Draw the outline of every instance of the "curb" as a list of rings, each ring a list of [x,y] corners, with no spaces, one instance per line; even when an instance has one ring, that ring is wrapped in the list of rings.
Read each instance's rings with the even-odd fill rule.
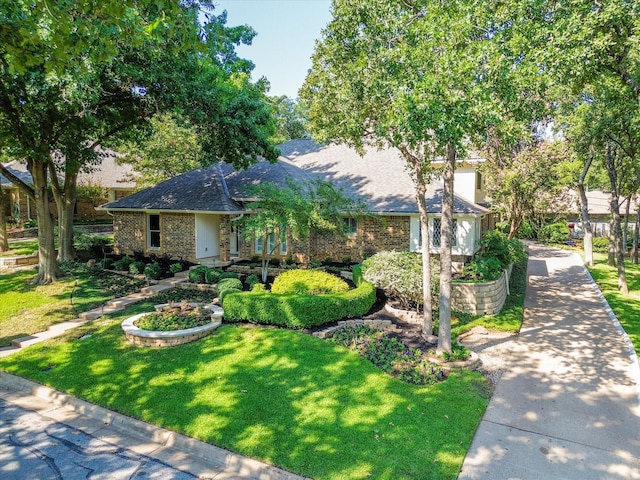
[[[192,457],[195,462],[207,464],[209,472],[215,472],[215,478],[241,478],[267,480],[311,480],[295,474],[201,441],[133,418],[113,411],[24,378],[0,371],[0,390],[18,392],[25,396],[31,395],[60,408],[68,409],[97,421],[119,432],[144,442],[153,442],[161,452],[167,449],[179,451],[181,459],[180,464],[173,467],[185,470],[185,456]],[[96,432],[87,432],[94,436],[99,437]],[[171,464],[163,455],[162,461]],[[157,458],[152,452],[146,456]]]

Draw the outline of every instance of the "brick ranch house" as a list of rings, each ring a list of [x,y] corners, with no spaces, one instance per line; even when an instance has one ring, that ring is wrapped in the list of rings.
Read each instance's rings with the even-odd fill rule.
[[[235,171],[230,165],[221,163],[191,171],[98,208],[114,215],[115,252],[166,255],[208,265],[220,265],[235,259],[247,259],[262,252],[262,240],[246,241],[234,226],[234,220],[249,213],[244,207],[248,200],[244,187],[265,181],[284,184],[287,177],[303,182],[317,176],[332,183],[346,195],[364,202],[371,215],[363,218],[346,218],[351,233],[347,237],[315,235],[305,243],[286,241],[272,256],[282,258],[291,257],[300,262],[330,258],[339,261],[346,258],[356,261],[381,250],[420,251],[418,208],[415,199],[415,189],[402,158],[392,150],[370,150],[362,157],[350,148],[338,145],[320,145],[309,139],[299,139],[280,145],[281,155],[275,165],[262,160],[245,171]],[[460,162],[456,171],[454,210],[455,232],[453,254],[459,261],[470,258],[478,249],[482,233],[493,226],[493,219],[488,209],[478,204],[484,197],[481,179],[475,168],[481,158],[471,158]],[[430,216],[430,243],[432,253],[439,253],[440,241],[441,182],[433,182],[428,191],[427,206]]]

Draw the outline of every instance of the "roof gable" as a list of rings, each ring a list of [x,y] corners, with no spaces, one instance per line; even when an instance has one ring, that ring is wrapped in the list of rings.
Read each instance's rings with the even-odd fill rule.
[[[238,204],[229,198],[219,165],[215,164],[207,168],[199,168],[185,173],[138,192],[102,206],[101,209],[114,210],[161,210],[184,211],[230,212],[238,212],[242,210]]]

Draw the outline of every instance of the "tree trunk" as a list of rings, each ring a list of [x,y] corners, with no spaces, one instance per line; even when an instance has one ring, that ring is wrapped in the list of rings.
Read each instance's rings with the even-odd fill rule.
[[[624,250],[622,242],[623,237],[622,233],[621,220],[619,209],[618,197],[617,199],[612,192],[611,200],[612,216],[612,238],[614,241],[614,248],[616,259],[618,275],[618,288],[621,293],[628,294],[628,284],[627,286],[624,258]]]
[[[635,226],[633,238],[633,243],[631,260],[633,264],[638,264],[638,249],[639,239],[640,231],[639,233],[640,223],[640,208],[637,208]]]
[[[607,261],[608,266],[616,266],[616,251],[615,253],[616,247],[615,228],[614,220],[612,215],[609,226],[608,239],[609,239]]]
[[[423,280],[423,323],[422,334],[430,337],[433,333],[433,315],[432,310],[431,277],[428,224],[428,212],[426,206],[426,181],[421,162],[414,161],[414,165],[416,188],[416,196],[420,219],[421,244],[422,256]]]
[[[593,152],[590,152],[590,154],[578,182],[577,187],[579,198],[582,225],[584,234],[583,239],[583,246],[585,257],[585,263],[589,266],[593,266],[593,235],[592,226],[589,219],[588,208],[588,201],[584,187],[584,182],[593,160]]]
[[[77,174],[69,174],[65,176],[64,189],[61,194],[59,190],[56,195],[56,188],[53,189],[58,213],[58,240],[59,244],[58,255],[58,260],[62,262],[75,261],[76,255],[74,244],[73,224],[77,194]]]
[[[622,237],[623,253],[625,257],[627,250],[629,217],[630,211],[631,195],[625,199],[626,203],[624,223],[622,229]]]
[[[28,168],[32,177],[37,216],[38,228],[38,240],[39,254],[38,275],[34,282],[38,284],[46,284],[56,282],[59,275],[59,271],[55,253],[53,220],[49,206],[49,200],[47,186],[47,169],[46,162],[39,159],[30,159],[28,162]]]
[[[622,233],[620,213],[619,193],[618,182],[618,172],[616,166],[616,153],[609,144],[606,150],[605,163],[611,186],[610,206],[612,216],[610,238],[610,256],[612,249],[617,264],[618,278],[618,289],[624,294],[628,294],[628,288],[626,278],[624,259],[624,252],[622,242]]]
[[[452,272],[452,249],[453,227],[453,194],[456,151],[450,143],[447,147],[447,155],[443,172],[443,186],[441,232],[441,249],[440,258],[441,264],[439,306],[438,353],[452,353],[451,334],[451,294]]]
[[[7,232],[6,213],[8,201],[8,195],[5,193],[0,184],[0,252],[5,252],[9,250]]]

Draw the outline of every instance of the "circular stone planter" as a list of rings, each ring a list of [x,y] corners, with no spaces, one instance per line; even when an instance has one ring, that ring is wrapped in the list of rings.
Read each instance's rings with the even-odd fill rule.
[[[468,369],[472,370],[476,369],[481,365],[481,361],[476,352],[470,351],[470,355],[468,359],[464,360],[454,361],[447,361],[441,357],[432,355],[428,355],[428,359],[430,363],[436,364],[441,367],[450,370],[455,370]]]
[[[134,344],[152,347],[162,347],[175,346],[195,341],[208,335],[222,324],[223,309],[216,305],[208,305],[204,307],[212,311],[212,322],[202,326],[182,330],[166,331],[158,331],[144,330],[139,328],[134,325],[135,321],[150,313],[143,313],[135,315],[126,319],[122,322],[121,327],[127,339]]]

